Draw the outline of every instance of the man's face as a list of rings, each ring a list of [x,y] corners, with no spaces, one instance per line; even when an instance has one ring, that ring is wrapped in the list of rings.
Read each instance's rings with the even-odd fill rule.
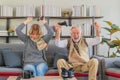
[[[78,42],[80,40],[81,36],[81,32],[79,28],[75,28],[71,29],[71,38],[72,38],[74,42]]]

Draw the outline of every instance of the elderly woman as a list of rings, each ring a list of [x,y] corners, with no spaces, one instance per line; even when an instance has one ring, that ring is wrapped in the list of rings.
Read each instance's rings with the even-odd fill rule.
[[[47,72],[48,68],[47,61],[46,63],[45,50],[46,48],[48,43],[52,37],[53,35],[53,31],[48,25],[45,19],[41,20],[41,21],[44,25],[47,30],[47,34],[45,35],[43,35],[40,27],[38,24],[33,24],[31,27],[29,32],[29,36],[28,36],[22,32],[22,30],[25,26],[27,24],[33,20],[33,18],[31,17],[28,18],[16,28],[16,32],[20,40],[22,40],[24,42],[25,46],[24,55],[23,53],[24,57],[23,55],[24,59],[23,57],[24,61],[23,59],[24,63],[24,65],[23,69],[25,70],[29,70],[33,72],[33,76],[45,76],[43,75]]]

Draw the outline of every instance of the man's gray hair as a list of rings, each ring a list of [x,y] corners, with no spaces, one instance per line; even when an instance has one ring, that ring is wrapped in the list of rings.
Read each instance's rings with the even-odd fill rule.
[[[72,25],[71,30],[74,29],[79,29],[82,34],[82,30],[81,26],[77,27],[78,26],[73,26]]]

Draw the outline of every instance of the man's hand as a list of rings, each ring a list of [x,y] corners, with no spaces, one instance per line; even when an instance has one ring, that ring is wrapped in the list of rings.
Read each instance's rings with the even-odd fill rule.
[[[98,22],[94,22],[94,27],[96,31],[96,36],[100,37],[100,26]]]
[[[61,25],[57,24],[54,26],[54,27],[56,34],[55,38],[56,40],[60,40],[61,29]]]
[[[61,33],[61,26],[58,24],[56,24],[54,28],[55,30],[56,31],[54,32]]]
[[[96,30],[100,30],[100,24],[98,22],[94,22],[94,27]]]
[[[26,24],[34,20],[33,19],[32,17],[28,17],[24,22],[24,24]]]

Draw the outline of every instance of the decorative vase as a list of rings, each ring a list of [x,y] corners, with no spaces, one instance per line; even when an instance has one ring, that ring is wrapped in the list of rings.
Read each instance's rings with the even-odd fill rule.
[[[62,16],[65,17],[71,17],[72,15],[72,11],[70,10],[66,10],[62,11]]]

